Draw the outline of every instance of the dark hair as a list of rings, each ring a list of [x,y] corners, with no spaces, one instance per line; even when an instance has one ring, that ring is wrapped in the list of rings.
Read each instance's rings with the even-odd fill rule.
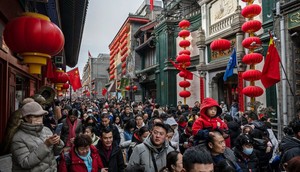
[[[178,154],[181,152],[176,151],[172,151],[168,153],[167,156],[166,160],[167,162],[166,166],[169,170],[170,172],[172,168],[172,165],[175,165],[176,167],[176,163],[178,159]]]
[[[93,124],[97,124],[97,119],[92,115],[88,115],[88,116],[85,121],[86,124],[88,124],[88,121],[91,120],[93,121]]]
[[[211,135],[213,134],[208,134],[207,143],[207,148],[210,150],[211,149],[208,145],[208,143],[214,143],[214,138],[216,134],[218,135],[222,135],[220,136],[224,137],[222,136],[223,132],[217,129],[213,130],[215,131],[211,131],[215,134]]]
[[[233,117],[229,114],[226,114],[224,117],[224,121],[225,119],[228,123],[229,122],[233,121]]]
[[[167,124],[164,125],[167,127],[167,133],[169,133],[173,132],[174,133],[175,132],[173,128],[172,129],[171,125]]]
[[[179,123],[184,122],[188,121],[187,120],[187,119],[184,115],[180,115],[178,119],[178,121]]]
[[[183,166],[186,171],[191,171],[191,170],[196,163],[203,164],[213,164],[213,161],[211,155],[206,149],[199,147],[197,149],[193,148],[187,149],[183,155]]]
[[[153,113],[152,118],[155,117],[159,117],[159,113],[158,110],[154,110]]]
[[[144,133],[149,131],[148,127],[144,126],[142,127],[141,128],[137,130],[137,133],[139,137],[143,135]]]
[[[75,148],[81,147],[85,147],[91,145],[92,143],[92,138],[90,136],[83,134],[79,134],[81,135],[76,136],[74,140],[74,144]]]
[[[106,134],[114,131],[113,130],[111,127],[104,127],[102,130],[101,128],[100,135],[102,138],[103,133],[107,133]]]
[[[124,127],[124,131],[130,131],[131,128],[135,128],[136,124],[134,119],[129,119],[131,120],[128,120]]]
[[[155,108],[157,109],[161,106],[159,104],[155,104]]]
[[[77,109],[74,108],[68,111],[68,116],[74,116],[78,117],[79,113]]]
[[[135,120],[137,117],[141,117],[143,120],[143,115],[141,114],[139,114],[135,116]]]
[[[166,125],[162,123],[155,123],[157,124],[153,124],[152,130],[154,127],[159,127],[163,128],[166,132],[167,134],[168,130],[168,129]]]
[[[248,115],[248,118],[251,118],[253,120],[258,120],[258,117],[256,113],[251,111]]]
[[[95,133],[96,131],[95,127],[91,126],[86,126],[83,131],[85,132],[86,129],[90,129],[91,133]]]
[[[110,115],[108,113],[104,113],[101,115],[101,119],[106,118],[110,119]]]
[[[246,134],[242,134],[238,136],[235,141],[235,146],[238,150],[242,151],[243,149],[243,147],[242,146],[246,144],[250,144],[252,145],[254,144],[254,140],[253,139],[250,135]]]
[[[292,129],[295,135],[299,134],[297,133],[300,132],[300,120],[298,119],[293,119],[295,120],[291,121],[289,125]]]

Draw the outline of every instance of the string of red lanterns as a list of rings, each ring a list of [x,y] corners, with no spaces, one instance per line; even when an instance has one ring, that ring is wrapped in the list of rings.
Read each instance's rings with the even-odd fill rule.
[[[191,45],[191,42],[189,40],[185,39],[190,36],[190,31],[186,29],[188,29],[190,25],[190,22],[187,20],[183,20],[179,22],[179,26],[182,30],[178,33],[178,36],[182,38],[183,40],[180,41],[179,44],[180,47],[184,49],[180,51],[179,50],[179,54],[176,59],[182,69],[186,69],[187,67],[191,65],[190,50],[186,49]],[[184,104],[186,104],[186,98],[190,97],[191,95],[190,91],[186,90],[191,85],[189,81],[188,82],[186,77],[187,77],[185,72],[181,71],[180,73],[179,71],[179,76],[183,78],[184,80],[179,82],[179,86],[184,89],[183,90],[179,92],[179,96],[184,98]]]
[[[255,85],[255,81],[261,80],[260,79],[262,74],[261,71],[255,69],[255,65],[261,62],[263,58],[262,54],[257,53],[253,53],[255,49],[261,47],[262,43],[259,37],[254,36],[254,33],[260,30],[262,26],[262,22],[255,20],[253,20],[253,18],[261,13],[261,8],[258,4],[253,4],[253,0],[242,0],[242,1],[247,3],[246,7],[242,9],[241,14],[246,18],[248,18],[248,21],[243,24],[242,27],[242,31],[248,33],[249,33],[249,37],[243,40],[242,44],[245,48],[249,49],[249,54],[247,54],[243,57],[242,62],[248,65],[250,65],[250,69],[246,71],[242,74],[242,78],[245,80],[250,82],[250,85],[244,88],[243,89],[243,94],[249,97],[251,97],[251,103],[252,105],[255,101],[255,97],[257,97],[261,96],[264,92],[262,88],[258,86]]]

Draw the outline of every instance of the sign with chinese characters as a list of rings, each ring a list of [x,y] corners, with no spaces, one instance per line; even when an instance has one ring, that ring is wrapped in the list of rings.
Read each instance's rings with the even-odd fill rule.
[[[217,0],[219,1],[215,1],[211,6],[210,10],[210,23],[211,25],[216,23],[229,16],[234,13],[237,7],[237,1],[235,0]]]
[[[297,11],[289,14],[288,15],[288,29],[292,29],[300,26],[300,10]]]

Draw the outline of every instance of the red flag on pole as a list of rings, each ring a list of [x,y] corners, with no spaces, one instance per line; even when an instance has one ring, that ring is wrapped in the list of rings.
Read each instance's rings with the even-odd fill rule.
[[[88,52],[88,57],[91,58],[92,56],[89,50]]]
[[[75,91],[83,86],[81,84],[80,76],[79,72],[78,67],[75,68],[67,72],[67,75],[68,73],[70,79],[69,82],[70,80],[70,85],[71,85],[74,91]]]
[[[104,88],[102,90],[102,95],[105,96],[107,92],[107,90],[108,89]]]
[[[279,65],[280,61],[280,57],[276,48],[274,44],[274,41],[272,35],[270,35],[270,40],[268,49],[267,54],[265,59],[265,63],[263,67],[261,81],[265,88],[268,88],[280,81],[280,69]]]
[[[191,80],[193,80],[193,73],[183,68],[178,64],[177,64],[169,58],[169,60],[175,68],[181,71],[182,72],[184,72],[186,77],[184,78]]]
[[[150,0],[150,11],[153,11],[154,5],[154,0]]]

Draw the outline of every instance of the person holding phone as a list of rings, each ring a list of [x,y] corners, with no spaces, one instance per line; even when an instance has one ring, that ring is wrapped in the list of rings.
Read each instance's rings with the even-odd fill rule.
[[[49,114],[38,103],[33,101],[26,104],[21,108],[21,112],[23,121],[21,123],[17,131],[14,135],[12,140],[11,149],[13,164],[12,171],[38,171],[42,172],[47,171],[57,171],[57,165],[55,157],[57,155],[59,155],[63,148],[64,144],[59,135],[53,134],[51,130],[43,125],[43,119],[44,115]]]

